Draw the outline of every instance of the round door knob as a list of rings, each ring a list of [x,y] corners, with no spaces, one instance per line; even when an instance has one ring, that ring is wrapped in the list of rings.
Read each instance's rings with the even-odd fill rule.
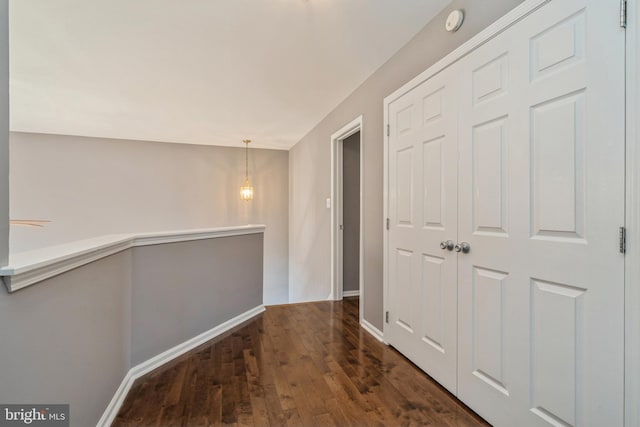
[[[440,244],[440,248],[443,250],[449,250],[449,251],[453,250],[454,246],[455,245],[453,241],[449,240],[447,241],[442,241]]]
[[[470,250],[470,245],[466,242],[461,242],[463,243],[456,244],[454,248],[456,252],[468,253]]]

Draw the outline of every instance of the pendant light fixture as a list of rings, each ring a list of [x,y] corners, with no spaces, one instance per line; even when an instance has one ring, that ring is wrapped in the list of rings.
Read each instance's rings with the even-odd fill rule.
[[[249,201],[253,199],[253,188],[249,182],[248,173],[248,145],[252,140],[246,139],[242,141],[245,143],[245,179],[243,184],[240,189],[240,193],[241,199],[245,201]]]

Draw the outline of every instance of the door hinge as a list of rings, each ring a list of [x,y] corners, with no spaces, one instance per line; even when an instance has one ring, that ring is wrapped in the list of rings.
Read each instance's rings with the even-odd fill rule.
[[[389,323],[389,311],[386,311],[385,318],[385,322],[388,323]]]
[[[389,138],[390,135],[390,126],[388,123],[386,126],[386,133]]]
[[[390,219],[388,218],[386,218],[386,229],[389,230],[390,228]]]
[[[626,251],[626,228],[624,227],[620,227],[619,230],[619,252],[624,254]]]
[[[627,26],[627,0],[620,0],[620,27],[622,28],[626,28]]]

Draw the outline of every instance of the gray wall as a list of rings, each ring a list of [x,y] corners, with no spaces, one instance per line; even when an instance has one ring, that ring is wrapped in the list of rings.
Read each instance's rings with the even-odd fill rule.
[[[248,235],[133,248],[133,286],[132,302],[134,309],[132,316],[132,365],[136,365],[168,349],[210,329],[212,325],[217,325],[262,304],[262,261],[263,234]]]
[[[42,228],[26,227],[13,227],[11,233],[11,251],[16,252],[110,233],[153,231],[265,223],[264,304],[288,303],[288,151],[249,149],[250,177],[255,189],[255,199],[249,202],[242,201],[238,195],[244,176],[244,148],[237,148],[204,146],[23,133],[11,133],[11,216],[18,218],[48,219],[54,221]]]
[[[80,427],[96,425],[128,370],[133,366],[247,311],[260,305],[262,301],[262,234],[246,235],[134,248],[91,263],[11,294],[0,285],[0,403],[70,403],[71,426]]]
[[[0,0],[0,266],[7,265],[9,250],[9,206],[9,51],[8,28],[8,0]]]
[[[363,129],[364,183],[364,272],[364,318],[382,330],[383,285],[383,98],[388,95],[517,5],[522,0],[502,0],[488,1],[456,0],[422,30],[326,117],[290,151],[290,298],[292,302],[326,298],[330,291],[330,211],[325,208],[325,200],[330,194],[330,135],[361,114],[364,118]],[[465,9],[465,22],[458,32],[451,34],[444,30],[445,19],[450,10],[459,8]]]
[[[360,230],[360,132],[358,132],[343,141],[343,223],[344,227],[343,234],[343,291],[349,291],[359,290],[359,252]]]
[[[0,290],[0,381],[0,402],[22,404],[70,403],[72,426],[84,427],[96,424],[129,368],[129,327],[131,279],[131,253],[127,250],[11,294],[2,286]]]

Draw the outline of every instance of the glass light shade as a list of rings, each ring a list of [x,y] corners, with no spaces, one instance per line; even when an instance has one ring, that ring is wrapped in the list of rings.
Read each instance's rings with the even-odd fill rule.
[[[245,201],[249,201],[253,199],[253,188],[250,184],[248,179],[245,179],[245,181],[243,185],[240,189],[240,193],[241,199]]]

